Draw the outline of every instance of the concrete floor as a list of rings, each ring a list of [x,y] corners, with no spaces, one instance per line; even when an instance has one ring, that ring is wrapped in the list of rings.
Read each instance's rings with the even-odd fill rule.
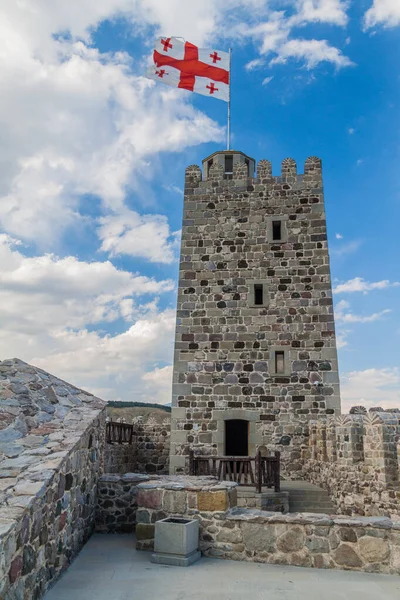
[[[157,565],[150,563],[150,552],[136,552],[133,535],[108,535],[94,534],[69,569],[45,596],[43,600],[157,600],[242,600],[246,598],[253,600],[393,600],[400,598],[400,577],[343,571],[333,571],[229,561],[205,558],[187,568]]]

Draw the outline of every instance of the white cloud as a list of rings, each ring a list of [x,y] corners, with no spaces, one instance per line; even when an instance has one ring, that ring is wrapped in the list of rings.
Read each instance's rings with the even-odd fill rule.
[[[142,381],[144,382],[146,395],[150,398],[154,398],[154,402],[166,404],[171,402],[172,379],[173,373],[173,365],[169,365],[162,368],[156,368],[152,371],[144,374],[142,377]]]
[[[327,23],[345,27],[348,21],[347,10],[349,2],[341,0],[297,0],[298,13],[297,18],[299,22],[316,22]]]
[[[349,128],[348,131],[349,135],[353,135],[355,133],[355,129],[353,128]]]
[[[332,248],[330,250],[330,254],[333,256],[341,257],[355,252],[359,249],[363,242],[362,240],[353,240],[348,242]]]
[[[337,348],[340,349],[345,347],[348,346],[348,342],[347,338],[351,331],[338,328],[337,332],[336,333],[336,338]]]
[[[392,311],[389,309],[385,309],[382,311],[368,315],[357,315],[350,312],[351,311],[347,312],[351,305],[345,300],[341,300],[335,307],[335,318],[338,323],[367,323],[376,321],[381,319],[385,315]]]
[[[151,401],[155,397],[168,401],[167,371],[163,370],[172,358],[175,311],[169,308],[160,311],[157,302],[158,295],[173,290],[174,284],[169,280],[159,281],[117,269],[109,262],[82,262],[73,257],[59,258],[52,255],[25,257],[6,235],[1,235],[0,241],[0,359],[16,356],[89,390],[100,390],[110,399],[131,399],[133,390],[137,399]],[[99,329],[105,324],[119,323],[116,334],[107,334]],[[143,377],[147,372],[154,373],[152,377]]]
[[[4,0],[0,22],[0,131],[3,142],[0,149],[0,224],[12,235],[50,247],[65,229],[79,220],[82,207],[91,195],[100,197],[105,211],[122,209],[128,187],[137,188],[141,177],[152,169],[148,158],[161,151],[178,151],[200,142],[219,141],[223,138],[223,129],[188,103],[189,94],[163,88],[144,78],[133,74],[132,69],[142,72],[142,67],[121,52],[104,54],[90,46],[90,33],[102,19],[123,16],[131,21],[140,14],[147,18],[143,23],[172,27],[173,5],[167,11],[164,3],[155,1],[101,0],[95,3],[85,0],[77,5],[56,0],[50,4],[41,0],[35,3],[34,10],[30,2],[20,3]],[[200,5],[180,7],[180,20],[197,31],[200,37],[212,31],[217,16],[213,10],[207,18]],[[64,37],[54,35],[63,31]]]
[[[270,64],[280,63],[284,63],[290,58],[304,61],[307,68],[312,69],[316,67],[319,63],[326,61],[332,63],[338,68],[353,65],[352,61],[347,57],[337,48],[332,46],[325,40],[317,40],[293,39],[280,46],[279,51],[279,55],[272,60]]]
[[[258,58],[248,62],[245,66],[245,68],[247,71],[251,71],[256,69],[260,67],[264,64],[264,61],[262,59]]]
[[[152,262],[171,263],[177,258],[176,253],[179,242],[179,232],[171,233],[167,218],[161,215],[140,215],[133,211],[126,211],[119,215],[101,218],[98,233],[99,237],[102,242],[101,249],[113,256],[122,254],[146,258]]]
[[[64,330],[52,338],[52,352],[41,356],[34,353],[35,348],[24,352],[25,356],[29,353],[29,361],[38,366],[76,385],[101,394],[104,399],[117,400],[134,400],[150,402],[158,401],[166,403],[171,401],[171,392],[169,375],[171,367],[164,368],[165,363],[170,363],[172,359],[175,322],[175,310],[170,309],[160,312],[154,312],[146,316],[138,318],[129,329],[120,334],[102,336],[98,333],[85,330],[75,331]]]
[[[400,372],[398,367],[378,369],[374,368],[359,371],[355,371],[344,374],[341,378],[341,386],[342,412],[348,412],[351,407],[357,405],[362,405],[368,408],[379,406],[383,408],[400,408]]]
[[[284,63],[289,59],[293,59],[303,62],[308,69],[312,69],[322,62],[329,62],[339,68],[351,66],[353,62],[337,48],[330,45],[327,40],[305,39],[295,37],[294,31],[310,23],[324,23],[343,26],[348,22],[347,12],[348,2],[339,0],[293,0],[286,3],[287,11],[283,10],[278,11],[265,9],[268,15],[263,17],[258,15],[254,22],[242,22],[232,29],[232,34],[245,37],[250,37],[261,44],[259,50],[261,56],[275,54],[269,64]],[[261,65],[261,59],[256,59],[249,62],[245,67],[250,70]]]
[[[343,239],[343,235],[339,233],[336,233],[335,236],[336,239]]]
[[[4,341],[11,340],[16,332],[24,334],[29,337],[42,334],[44,330],[52,331],[68,328],[80,328],[90,324],[105,322],[111,322],[120,317],[131,321],[138,313],[143,314],[152,308],[144,303],[139,310],[134,301],[134,297],[152,296],[174,290],[174,282],[170,280],[157,281],[152,278],[119,270],[110,262],[83,262],[70,255],[62,259],[50,254],[26,258],[16,249],[8,236],[0,234],[0,326]]]
[[[262,85],[266,85],[270,83],[273,79],[273,76],[269,76],[271,77],[267,77],[263,80]]]
[[[366,13],[364,19],[364,25],[366,30],[380,24],[385,27],[394,27],[400,25],[400,4],[398,0],[373,0],[373,4]]]
[[[377,289],[384,289],[390,287],[396,287],[400,285],[399,281],[391,283],[389,280],[383,280],[376,282],[369,282],[364,279],[360,277],[356,277],[351,279],[346,282],[338,284],[333,290],[334,293],[345,293],[362,292],[365,294],[369,291]]]

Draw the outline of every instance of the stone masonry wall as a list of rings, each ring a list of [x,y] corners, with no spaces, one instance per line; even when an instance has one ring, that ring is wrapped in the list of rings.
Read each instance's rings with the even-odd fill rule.
[[[160,475],[168,473],[169,469],[170,441],[171,423],[171,419],[165,419],[162,424],[152,424],[147,423],[142,425],[137,432],[137,446],[136,465],[135,472],[140,473],[156,473]]]
[[[128,444],[106,443],[105,447],[104,462],[104,473],[116,474],[133,473],[137,471],[136,466],[137,462],[136,457],[136,441],[132,444]]]
[[[0,511],[0,598],[7,600],[39,600],[49,585],[68,565],[89,538],[94,528],[94,520],[97,501],[97,480],[100,473],[104,440],[103,436],[105,417],[104,411],[85,432],[72,450],[68,452],[55,472],[53,470],[58,458],[50,456],[40,464],[40,470],[30,473],[29,480],[14,487],[14,497]],[[4,480],[0,479],[0,488]]]
[[[235,508],[235,484],[230,484],[224,490],[218,482],[212,483],[211,478],[201,482],[196,478],[171,477],[164,480],[139,484],[137,496],[137,548],[150,550],[153,546],[154,524],[157,519],[169,516],[180,516],[198,519],[200,526],[200,548],[204,555],[236,560],[321,568],[356,570],[385,573],[400,573],[400,521],[395,522],[383,517],[369,517],[351,518],[343,516],[334,517],[318,514],[291,514],[285,515],[252,509]]]
[[[0,361],[0,600],[39,600],[49,586],[68,565],[89,537],[94,527],[95,510],[97,503],[97,480],[102,470],[105,432],[105,404],[102,400],[18,359]]]
[[[302,476],[309,481],[328,490],[332,500],[336,505],[339,513],[350,515],[382,515],[400,519],[400,473],[399,469],[400,419],[399,413],[371,413],[367,415],[346,415],[324,421],[312,422],[310,426],[309,446],[303,452],[303,463]]]
[[[257,178],[249,178],[243,156],[242,163],[235,163],[232,179],[225,178],[223,168],[217,164],[212,165],[204,177],[198,166],[189,166],[186,171],[173,384],[171,451],[171,473],[187,471],[187,456],[190,447],[200,454],[224,454],[225,419],[241,419],[249,421],[249,454],[254,455],[258,447],[281,451],[283,473],[296,478],[301,468],[301,447],[307,440],[309,419],[340,413],[339,381],[323,190],[321,160],[314,157],[307,159],[303,175],[298,175],[295,161],[289,158],[283,162],[281,177],[272,177],[271,164],[263,159],[257,164]],[[264,284],[264,303],[262,307],[252,304],[252,288],[256,282]],[[285,351],[284,372],[278,375],[274,371],[275,351]],[[277,219],[282,223],[282,240],[272,240],[272,221]]]
[[[139,424],[134,432],[132,444],[106,444],[104,463],[104,473],[149,473],[164,474],[168,473],[169,467],[170,439],[170,432],[171,428],[170,419],[166,419],[162,424],[157,423]]]
[[[135,529],[137,504],[136,500],[137,492],[137,485],[150,479],[148,475],[132,473],[128,473],[123,475],[113,474],[104,474],[99,478],[98,485],[98,501],[96,511],[96,531],[106,533],[113,533],[117,532],[126,533],[132,533]]]

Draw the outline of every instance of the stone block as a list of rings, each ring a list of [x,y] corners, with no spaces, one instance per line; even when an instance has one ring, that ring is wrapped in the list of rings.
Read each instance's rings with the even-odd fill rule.
[[[154,524],[142,523],[138,523],[136,526],[136,539],[139,540],[147,540],[152,539],[154,538],[155,526]]]
[[[305,535],[304,530],[300,527],[292,527],[289,529],[278,538],[277,543],[277,548],[282,552],[288,553],[300,551],[304,547],[305,543]]]
[[[142,489],[144,488],[138,490],[137,497],[137,504],[139,507],[151,509],[162,509],[162,504],[163,490],[155,489]]]
[[[228,510],[228,498],[227,496],[228,492],[224,490],[212,492],[209,491],[205,492],[199,492],[198,495],[197,502],[198,510],[202,512],[222,512]]]
[[[183,514],[186,512],[187,504],[187,495],[185,491],[166,490],[164,494],[163,501],[163,509],[166,513],[177,514]]]
[[[243,542],[245,545],[246,550],[254,552],[266,552],[270,553],[275,552],[276,533],[274,525],[262,525],[255,523],[241,523],[241,529],[243,538]]]
[[[334,560],[337,564],[345,569],[350,568],[356,569],[361,568],[363,564],[361,559],[355,551],[350,545],[346,544],[341,544],[336,550],[333,555]]]
[[[366,561],[372,563],[381,563],[387,560],[389,556],[390,552],[390,548],[388,542],[382,539],[371,537],[362,537],[359,541],[359,551],[362,558]]]

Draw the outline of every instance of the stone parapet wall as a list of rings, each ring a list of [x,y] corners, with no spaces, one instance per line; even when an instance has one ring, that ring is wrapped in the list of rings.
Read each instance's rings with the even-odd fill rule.
[[[72,450],[45,457],[36,469],[32,468],[24,481],[16,482],[13,488],[7,488],[13,494],[0,509],[0,598],[6,600],[39,600],[49,586],[69,564],[89,538],[94,529],[95,511],[97,504],[97,480],[101,471],[104,440],[103,436],[105,417],[104,411],[84,433]],[[3,478],[0,482],[0,490],[10,482]],[[60,462],[60,454],[66,455]]]
[[[133,473],[128,473],[123,475],[113,474],[104,474],[99,478],[98,485],[98,500],[96,512],[96,531],[106,533],[114,533],[118,532],[129,533],[135,531],[137,503],[136,501],[137,491],[137,485],[150,479],[148,475]]]
[[[400,413],[371,413],[367,415],[347,415],[311,423],[310,427],[309,446],[303,449],[302,464],[302,476],[309,481],[327,490],[339,513],[350,515],[382,515],[396,518],[400,518],[400,478],[398,453],[400,436]]]
[[[92,395],[17,359],[0,361],[0,600],[39,600],[48,587],[68,565],[87,540],[93,530],[97,496],[97,480],[102,470],[105,432],[105,403]]]
[[[137,471],[136,467],[137,463],[136,456],[136,443],[128,444],[106,443],[104,457],[104,473],[116,474],[133,473]]]
[[[162,424],[154,423],[136,424],[133,435],[132,444],[107,443],[105,448],[104,469],[105,473],[123,474],[128,473],[144,473],[167,474],[169,469],[170,439],[171,424],[170,419],[166,419]]]
[[[177,516],[198,519],[200,527],[200,548],[204,555],[235,560],[323,568],[356,570],[385,573],[400,573],[400,522],[381,517],[364,517],[354,518],[305,513],[282,515],[278,513],[236,507],[235,483],[221,484],[211,478],[172,477],[139,484],[137,492],[137,548],[145,550],[153,549],[155,521],[168,516]]]
[[[330,517],[326,515],[300,514],[281,515],[252,509],[238,509],[233,509],[222,515],[195,515],[200,521],[201,537],[200,547],[203,553],[208,556],[237,560],[320,568],[355,570],[384,573],[400,573],[400,523],[383,518],[363,518],[353,519],[342,517]]]

